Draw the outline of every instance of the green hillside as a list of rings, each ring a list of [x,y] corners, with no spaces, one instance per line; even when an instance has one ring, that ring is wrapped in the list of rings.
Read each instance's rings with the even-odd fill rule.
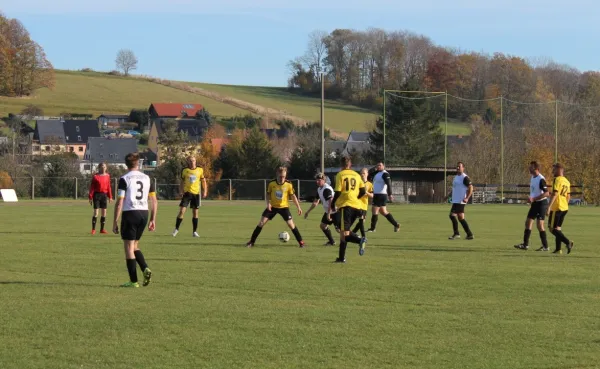
[[[226,116],[246,113],[245,111],[195,94],[156,84],[140,79],[112,76],[101,73],[56,71],[56,85],[53,90],[45,89],[38,90],[34,96],[25,98],[16,98],[0,97],[0,115],[5,116],[9,113],[18,113],[29,104],[33,104],[42,108],[45,115],[57,115],[62,112],[79,113],[87,113],[98,115],[105,113],[129,113],[132,108],[146,108],[153,102],[173,102],[202,103],[213,115]]]
[[[153,102],[182,102],[203,104],[214,116],[225,117],[246,114],[250,111],[208,97],[155,83],[139,78],[118,77],[96,72],[56,71],[56,87],[52,90],[40,89],[31,97],[18,98],[0,97],[0,115],[5,116],[9,113],[18,113],[29,104],[37,105],[43,109],[45,115],[56,116],[62,112],[77,113],[88,113],[93,115],[127,113],[133,108],[146,108]],[[289,92],[284,88],[206,84],[202,83],[182,82],[193,87],[198,87],[225,97],[237,99],[266,108],[276,109],[290,115],[311,121],[320,121],[320,99],[300,96]],[[335,101],[325,101],[325,117],[326,127],[344,136],[351,130],[365,131],[372,124],[377,116],[376,112]],[[451,122],[448,126],[448,134],[470,134],[468,125],[458,122]]]

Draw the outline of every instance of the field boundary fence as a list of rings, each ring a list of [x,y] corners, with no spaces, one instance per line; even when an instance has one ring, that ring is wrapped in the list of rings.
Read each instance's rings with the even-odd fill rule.
[[[73,177],[34,177],[17,177],[13,179],[13,188],[20,199],[88,199],[90,180]],[[266,200],[266,191],[268,184],[272,179],[221,179],[216,181],[208,180],[208,200],[232,201],[237,200]],[[479,204],[517,204],[526,203],[529,193],[529,185],[521,184],[506,184],[502,187],[498,184],[474,184],[474,192],[472,198],[472,203]],[[412,183],[394,182],[392,188],[396,203],[443,203],[447,200],[441,193],[434,196],[430,192],[434,184],[422,183]],[[314,201],[317,193],[317,186],[314,180],[304,180],[292,179],[290,181],[300,201]],[[179,200],[179,183],[162,183],[153,178],[159,200]],[[571,188],[572,205],[585,205],[585,190],[583,186],[573,186]],[[116,193],[118,178],[113,178],[111,184],[112,192]]]

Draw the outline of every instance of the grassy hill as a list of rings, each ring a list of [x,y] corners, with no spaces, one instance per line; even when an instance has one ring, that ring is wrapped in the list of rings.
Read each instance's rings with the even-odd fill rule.
[[[248,114],[250,111],[199,94],[151,82],[141,78],[112,76],[105,73],[89,72],[56,71],[56,86],[53,90],[39,89],[32,97],[18,98],[0,97],[0,115],[5,116],[9,113],[19,113],[26,105],[33,104],[42,108],[45,115],[58,115],[62,112],[79,113],[88,113],[96,115],[111,113],[127,113],[133,108],[146,108],[153,102],[182,102],[203,104],[213,115],[222,117]],[[225,96],[268,108],[275,109],[309,121],[320,121],[320,99],[300,96],[289,92],[284,88],[223,85],[183,82],[189,86],[196,87]],[[325,101],[325,117],[326,127],[344,136],[351,130],[365,131],[369,125],[373,123],[378,114],[365,109],[335,101]],[[448,127],[450,134],[469,134],[470,128],[461,122],[451,122]]]

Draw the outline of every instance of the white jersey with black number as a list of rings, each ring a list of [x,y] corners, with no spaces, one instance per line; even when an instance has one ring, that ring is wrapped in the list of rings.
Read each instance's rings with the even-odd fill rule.
[[[460,204],[464,203],[464,199],[467,195],[468,189],[471,184],[471,181],[466,173],[462,173],[454,177],[452,188],[452,204]]]
[[[130,171],[121,177],[119,181],[118,190],[119,197],[124,199],[123,204],[123,211],[148,211],[148,196],[150,192],[155,192],[155,190],[149,176],[138,171]]]
[[[326,184],[323,186],[318,188],[318,190],[317,190],[319,198],[326,213],[329,211],[329,200],[333,198],[334,194],[333,188],[328,184]]]
[[[382,171],[377,173],[376,173],[374,177],[373,178],[373,193],[376,194],[383,194],[387,195],[388,193],[388,188],[387,181],[389,181],[389,173],[385,170]]]
[[[532,176],[530,183],[530,197],[533,198],[540,196],[546,192],[547,192],[547,184],[544,176],[540,174],[539,175],[534,177]],[[547,197],[544,197],[536,201],[546,201]]]

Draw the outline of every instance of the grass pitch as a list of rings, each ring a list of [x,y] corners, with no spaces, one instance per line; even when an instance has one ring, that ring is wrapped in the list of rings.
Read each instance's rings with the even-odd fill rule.
[[[322,212],[316,210],[308,220],[295,218],[309,246],[300,250],[294,242],[280,244],[276,235],[286,227],[279,217],[267,225],[254,249],[243,248],[263,209],[263,202],[207,202],[200,212],[200,239],[191,238],[191,219],[187,213],[178,238],[171,237],[177,203],[160,202],[157,231],[145,234],[141,245],[154,276],[150,287],[135,289],[118,288],[127,278],[121,243],[117,235],[89,235],[91,209],[85,202],[40,200],[0,205],[0,368],[507,368],[593,368],[600,362],[599,264],[597,208],[572,208],[564,224],[564,233],[577,243],[573,254],[560,256],[512,249],[512,245],[521,241],[526,206],[468,206],[468,219],[477,240],[447,241],[450,230],[447,205],[396,205],[390,208],[403,227],[397,235],[383,218],[375,234],[370,234],[365,256],[359,257],[356,246],[349,246],[346,265],[332,264],[338,249],[321,246],[325,239],[317,227]],[[534,230],[532,248],[538,247],[539,239]]]

